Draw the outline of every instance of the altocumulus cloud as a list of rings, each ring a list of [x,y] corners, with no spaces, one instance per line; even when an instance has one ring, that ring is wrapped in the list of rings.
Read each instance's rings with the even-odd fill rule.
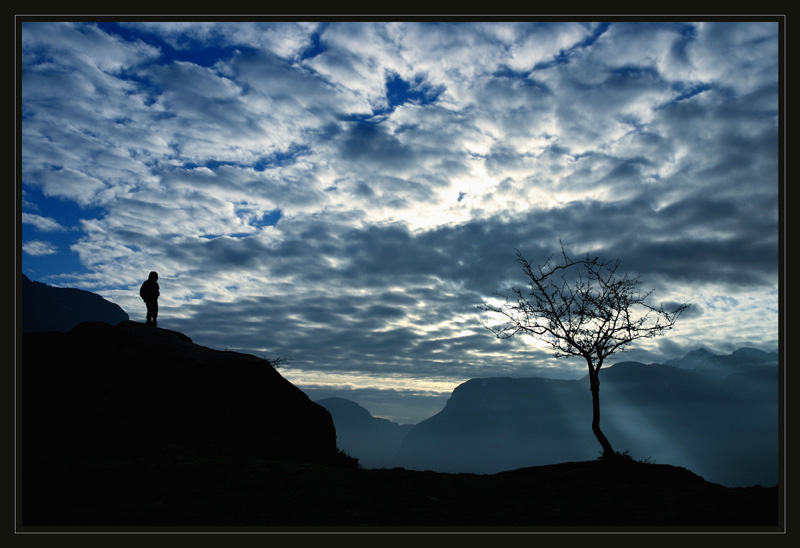
[[[639,345],[629,358],[660,362],[700,346],[722,353],[746,345],[772,351],[778,345],[779,171],[779,38],[777,21],[607,23],[245,22],[47,22],[28,19],[21,23],[23,247],[22,270],[33,280],[94,291],[120,304],[134,319],[144,312],[136,290],[151,269],[160,272],[163,327],[181,330],[201,344],[290,359],[283,373],[311,394],[329,394],[341,387],[377,406],[384,394],[387,415],[410,422],[427,418],[431,406],[404,415],[388,403],[390,395],[439,396],[473,376],[538,374],[572,379],[584,373],[579,362],[551,360],[548,350],[524,340],[496,341],[480,324],[476,305],[496,292],[525,282],[514,259],[517,248],[536,264],[559,250],[560,239],[571,253],[621,258],[623,269],[653,286],[655,302],[691,302],[694,306],[668,337]]]
[[[27,254],[34,256],[49,255],[55,254],[57,251],[56,247],[47,242],[32,240],[23,244],[23,251]]]

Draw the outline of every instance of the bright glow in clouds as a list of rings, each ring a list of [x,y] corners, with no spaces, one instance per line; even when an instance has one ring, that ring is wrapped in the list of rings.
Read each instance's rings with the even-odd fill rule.
[[[479,302],[525,280],[514,257],[517,248],[535,265],[558,251],[560,238],[572,253],[622,259],[622,269],[654,288],[653,303],[690,301],[693,306],[666,337],[640,342],[624,358],[658,363],[700,347],[723,354],[745,345],[773,352],[778,347],[779,75],[779,21],[687,22],[389,22],[47,22],[27,17],[21,24],[21,220],[22,272],[35,281],[93,291],[121,305],[135,321],[145,317],[137,289],[152,269],[159,273],[162,292],[159,323],[209,347],[291,359],[281,371],[295,384],[316,394],[321,390],[384,407],[384,416],[414,423],[431,415],[431,406],[402,409],[389,403],[402,394],[447,394],[460,383],[474,377],[542,375],[575,379],[585,374],[579,362],[553,360],[547,348],[525,340],[497,341],[480,323]]]
[[[435,395],[452,393],[452,388],[462,382],[460,378],[442,379],[420,379],[403,376],[355,375],[344,373],[328,373],[317,371],[305,371],[301,370],[295,371],[290,367],[280,371],[282,375],[298,386],[306,386],[310,388],[328,387],[333,386],[353,390],[373,389],[378,386],[385,390],[406,391],[429,393]]]

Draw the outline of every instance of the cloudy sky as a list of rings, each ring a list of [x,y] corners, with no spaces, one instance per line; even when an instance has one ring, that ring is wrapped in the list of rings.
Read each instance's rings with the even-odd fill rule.
[[[621,270],[643,278],[653,304],[690,301],[692,307],[667,336],[641,342],[620,358],[659,363],[700,347],[723,354],[745,345],[773,352],[778,349],[780,165],[779,28],[777,21],[523,22],[46,22],[28,18],[20,25],[21,137],[21,271],[35,281],[93,291],[120,305],[135,321],[144,321],[145,309],[137,290],[152,269],[159,273],[161,289],[159,326],[184,332],[198,344],[288,360],[279,371],[313,398],[338,395],[358,401],[375,415],[415,423],[436,413],[455,386],[475,376],[543,376],[578,379],[586,372],[581,361],[554,360],[547,348],[523,337],[500,341],[481,325],[480,301],[525,280],[515,258],[517,248],[535,265],[557,251],[561,240],[573,256],[594,255],[621,260]]]

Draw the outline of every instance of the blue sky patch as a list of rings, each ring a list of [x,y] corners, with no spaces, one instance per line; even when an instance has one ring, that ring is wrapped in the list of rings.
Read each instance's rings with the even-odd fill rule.
[[[412,103],[422,105],[432,104],[436,101],[443,90],[432,86],[420,75],[416,76],[413,81],[404,80],[401,76],[395,73],[386,78],[386,93],[389,106],[391,108],[407,103]]]

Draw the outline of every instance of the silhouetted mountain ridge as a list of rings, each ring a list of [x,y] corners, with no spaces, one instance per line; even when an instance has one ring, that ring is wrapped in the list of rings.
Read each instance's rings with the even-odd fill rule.
[[[21,278],[22,319],[22,332],[69,331],[78,324],[84,322],[97,321],[115,325],[129,319],[128,314],[118,305],[108,301],[94,293],[79,289],[54,287],[40,282],[32,281],[22,273]]]
[[[715,358],[716,355],[701,347],[697,349],[690,351],[682,358],[677,358],[665,361],[663,365],[668,365],[681,368],[693,368],[702,363]]]
[[[777,366],[779,357],[777,353],[764,351],[747,347],[742,347],[727,355],[720,355],[709,352],[702,348],[689,352],[682,358],[667,360],[664,365],[685,369],[691,369],[707,377],[714,379],[723,378],[733,373],[737,373],[749,370],[756,366]]]

